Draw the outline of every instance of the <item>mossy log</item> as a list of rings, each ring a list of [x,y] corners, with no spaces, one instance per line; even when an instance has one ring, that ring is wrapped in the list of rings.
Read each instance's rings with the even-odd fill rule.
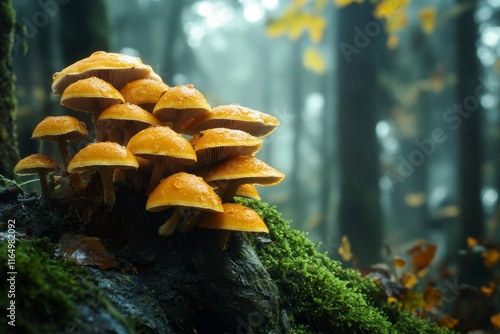
[[[227,251],[220,251],[216,231],[196,229],[186,234],[177,233],[167,238],[157,236],[157,229],[171,213],[148,213],[144,209],[146,199],[143,194],[124,187],[118,187],[116,205],[110,213],[100,202],[101,198],[88,190],[74,199],[67,196],[45,201],[33,194],[24,194],[13,182],[4,186],[0,192],[0,221],[4,224],[15,219],[19,238],[29,237],[30,241],[18,240],[16,251],[19,294],[16,295],[17,311],[16,329],[25,333],[52,332],[72,329],[87,333],[96,328],[112,333],[407,333],[449,333],[434,324],[414,317],[388,304],[381,290],[372,280],[363,278],[353,271],[341,269],[340,264],[317,252],[316,247],[301,232],[291,229],[275,209],[260,201],[241,201],[246,205],[253,207],[263,218],[270,228],[270,238],[233,232]],[[56,245],[67,232],[97,236],[110,253],[118,259],[119,267],[107,270],[80,266],[55,256]],[[6,273],[6,241],[0,243],[0,266]],[[6,305],[6,295],[1,296],[2,307]]]

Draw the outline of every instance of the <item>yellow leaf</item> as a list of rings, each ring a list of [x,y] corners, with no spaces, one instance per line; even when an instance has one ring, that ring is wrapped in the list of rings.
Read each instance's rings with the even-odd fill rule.
[[[388,19],[394,15],[398,13],[410,4],[410,0],[383,0],[377,4],[375,8],[374,15],[377,18]]]
[[[386,32],[390,34],[393,34],[401,30],[407,26],[408,24],[408,15],[406,11],[405,10],[401,10],[388,18],[385,27]]]
[[[436,245],[423,241],[418,241],[414,247],[406,252],[412,257],[412,262],[413,266],[416,271],[420,271],[426,268],[430,264],[434,257],[437,247]]]
[[[397,256],[396,255],[393,259],[393,265],[397,268],[402,268],[406,266],[406,260],[401,257]]]
[[[318,50],[311,47],[307,49],[306,48],[303,59],[303,63],[304,67],[308,69],[313,71],[318,74],[322,74],[326,71],[326,66],[322,56]],[[344,244],[344,237],[348,245],[347,235],[342,238],[342,247]],[[349,254],[350,252],[350,244],[349,246]],[[340,254],[340,248],[339,251]]]
[[[494,292],[496,290],[496,286],[495,282],[490,282],[489,286],[488,287],[484,286],[481,286],[481,290],[487,297],[491,297],[491,296]]]
[[[495,315],[490,318],[491,323],[497,328],[500,328],[500,313]]]
[[[426,7],[421,10],[419,15],[421,22],[423,30],[426,34],[430,34],[434,31],[436,23],[436,9],[433,7]]]
[[[396,49],[399,43],[399,39],[398,35],[394,34],[390,34],[387,41],[387,45],[389,49]]]
[[[478,240],[472,237],[467,237],[467,244],[468,248],[471,248],[477,245],[478,245]]]
[[[341,255],[342,259],[347,262],[351,260],[353,255],[352,254],[351,250],[351,246],[347,236],[345,235],[344,235],[341,240],[341,245],[338,250],[339,255]]]
[[[418,283],[418,279],[416,275],[413,273],[408,273],[402,276],[402,283],[406,288],[411,289]]]
[[[309,30],[311,40],[316,43],[321,41],[326,25],[326,20],[320,15],[315,15],[307,13],[303,11],[298,11],[288,10],[283,16],[268,23],[266,30],[267,35],[270,37],[276,37],[287,34],[290,39],[296,40],[307,30]]]
[[[339,7],[345,7],[353,3],[362,3],[365,1],[363,0],[334,0],[334,4]]]
[[[482,253],[483,261],[484,259],[484,264],[489,268],[491,268],[500,261],[500,252],[494,249],[489,249]]]

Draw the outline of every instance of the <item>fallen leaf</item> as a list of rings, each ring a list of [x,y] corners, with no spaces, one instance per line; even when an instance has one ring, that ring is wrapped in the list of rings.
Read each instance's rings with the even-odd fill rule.
[[[411,289],[418,283],[418,279],[417,276],[413,273],[406,273],[408,274],[404,274],[401,280],[402,283],[406,288]]]
[[[478,240],[472,237],[467,237],[467,247],[470,248],[471,248],[479,244]]]
[[[342,259],[347,262],[351,260],[353,256],[352,252],[351,251],[351,246],[348,237],[345,235],[344,235],[341,240],[341,245],[338,250],[339,255],[341,255]]]
[[[408,6],[411,0],[383,0],[377,4],[375,8],[374,15],[376,18],[387,19],[391,17],[396,14],[400,13],[404,8]]]
[[[496,283],[494,282],[490,282],[489,286],[481,286],[481,290],[487,297],[491,297],[491,296],[494,292],[496,289]]]
[[[499,262],[500,262],[500,252],[495,249],[487,249],[482,255],[484,262],[485,265],[489,268],[491,268]]]
[[[109,253],[101,242],[99,238],[79,234],[67,233],[61,236],[59,248],[56,251],[56,255],[70,260],[78,264],[86,266],[96,267],[102,270],[115,269],[119,269],[119,263],[113,254]]]
[[[440,289],[436,289],[428,284],[423,293],[424,303],[424,309],[426,312],[430,312],[433,308],[441,306],[443,302],[442,301],[442,290]]]
[[[406,252],[411,256],[412,260],[412,265],[416,271],[420,271],[423,269],[427,268],[432,261],[436,252],[437,246],[433,244],[423,241],[418,241],[414,247]]]
[[[454,328],[454,327],[458,324],[459,320],[452,317],[448,315],[446,315],[438,320],[437,322],[438,326],[450,329]]]
[[[490,318],[491,323],[497,328],[500,328],[500,313],[495,315]]]

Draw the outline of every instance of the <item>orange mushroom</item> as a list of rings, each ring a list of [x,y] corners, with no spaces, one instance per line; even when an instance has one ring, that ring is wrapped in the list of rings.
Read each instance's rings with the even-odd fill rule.
[[[171,87],[162,82],[157,80],[151,79],[139,79],[127,83],[120,91],[126,102],[132,103],[137,105],[149,112],[153,112],[154,107],[159,100],[161,95]]]
[[[189,143],[185,138],[168,127],[160,126],[153,126],[139,132],[131,138],[126,147],[135,155],[150,160],[153,164],[153,168],[147,192],[150,193],[158,184],[163,177],[165,170],[165,166],[178,164],[181,165],[191,164],[197,162],[196,154]]]
[[[64,91],[61,97],[60,104],[74,110],[84,111],[92,114],[95,128],[97,141],[100,141],[104,138],[99,130],[97,126],[97,119],[101,112],[110,106],[124,102],[122,95],[109,83],[96,77],[92,77],[80,80],[68,86]]]
[[[40,181],[42,196],[48,199],[50,192],[46,178],[47,173],[51,171],[59,171],[60,168],[58,163],[53,159],[44,155],[40,154],[33,154],[22,159],[18,162],[14,168],[14,172],[18,175],[25,175],[38,174]]]
[[[128,82],[146,77],[151,75],[152,71],[151,67],[142,63],[141,58],[115,53],[109,53],[101,51],[96,51],[88,57],[80,60],[53,75],[52,89],[53,95],[61,95],[66,88],[73,83],[79,80],[88,78],[94,76],[106,81],[113,85],[116,89],[120,89]]]
[[[184,123],[193,118],[200,117],[209,113],[211,108],[208,102],[202,94],[191,84],[185,85],[178,85],[167,90],[161,97],[154,108],[153,113],[161,122],[167,123],[171,123],[173,130],[179,133]]]
[[[199,133],[191,138],[190,142],[196,152],[197,158],[197,163],[189,166],[187,170],[193,171],[203,167],[211,166],[230,157],[241,155],[254,155],[261,147],[263,143],[262,139],[257,138],[243,131],[223,128],[216,128],[212,129],[208,129]]]
[[[146,210],[154,212],[158,212],[174,206],[177,208],[167,222],[159,228],[159,234],[163,236],[169,236],[174,232],[178,222],[182,215],[187,213],[189,208],[199,211],[205,211],[222,212],[223,208],[220,199],[214,191],[201,177],[183,172],[180,172],[163,179],[150,195],[146,204]]]
[[[279,122],[277,118],[268,114],[235,104],[223,105],[213,108],[211,112],[185,123],[182,129],[182,133],[193,135],[200,131],[212,128],[226,128],[242,130],[256,137],[263,137],[268,135],[279,126]]]
[[[57,143],[62,163],[66,168],[71,158],[67,143],[68,140],[76,142],[82,140],[88,136],[88,132],[85,124],[76,118],[71,116],[48,116],[37,125],[33,131],[31,138],[48,141],[52,141]]]
[[[216,186],[220,189],[222,201],[227,202],[232,201],[235,194],[239,186],[243,184],[256,184],[266,186],[270,186],[278,184],[284,179],[285,175],[254,156],[238,156],[224,160],[212,168],[203,175],[204,180],[211,185]]]
[[[106,128],[117,129],[123,133],[123,145],[127,145],[131,137],[140,131],[145,129],[152,125],[160,125],[160,121],[150,113],[135,104],[127,103],[122,104],[117,104],[109,107],[102,111],[97,120],[97,124],[101,129]],[[110,140],[115,141],[110,138]]]
[[[227,248],[227,243],[230,237],[232,231],[254,232],[265,233],[270,233],[266,225],[260,216],[252,209],[236,203],[225,203],[222,204],[224,211],[222,212],[210,212],[203,215],[202,219],[197,223],[197,227],[201,228],[221,230],[221,249],[223,250]]]
[[[78,173],[88,171],[98,171],[102,182],[104,202],[108,208],[112,208],[115,202],[115,195],[113,183],[113,171],[116,169],[137,169],[139,165],[137,160],[133,154],[123,146],[113,142],[100,142],[90,144],[81,150],[73,157],[68,166],[69,173]]]

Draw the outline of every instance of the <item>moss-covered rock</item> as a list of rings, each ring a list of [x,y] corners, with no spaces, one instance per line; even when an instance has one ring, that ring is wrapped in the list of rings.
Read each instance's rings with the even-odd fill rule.
[[[51,333],[70,330],[75,330],[84,332],[92,329],[97,325],[111,328],[124,330],[131,327],[114,309],[97,287],[85,269],[67,260],[54,257],[55,245],[45,238],[30,240],[17,240],[15,251],[15,274],[9,276],[13,281],[12,289],[10,283],[4,280],[2,285],[9,284],[1,291],[10,291],[15,290],[11,296],[4,292],[0,298],[0,303],[4,309],[11,304],[11,300],[15,300],[15,327],[11,326],[6,327],[12,332],[23,333]],[[4,273],[12,271],[7,268],[8,242],[4,240],[0,244],[0,268]]]
[[[317,246],[310,241],[303,232],[291,229],[289,222],[281,218],[280,213],[266,203],[250,200],[241,200],[242,203],[256,210],[269,227],[271,242],[264,243],[258,238],[253,239],[257,254],[280,290],[280,303],[283,309],[287,310],[291,325],[291,331],[298,333],[425,333],[453,333],[447,329],[440,328],[434,323],[414,317],[399,308],[388,304],[382,290],[370,279],[361,277],[355,270],[342,269],[340,263],[317,251]]]

